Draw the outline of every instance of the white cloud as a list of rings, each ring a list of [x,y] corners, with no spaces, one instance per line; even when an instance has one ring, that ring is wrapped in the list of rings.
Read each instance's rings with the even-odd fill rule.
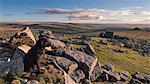
[[[141,11],[143,15],[148,16],[150,16],[150,11]]]
[[[71,13],[68,17],[68,19],[73,20],[95,20],[98,19],[96,20],[100,19],[100,15],[99,17],[97,9],[82,9],[82,11],[74,13]]]

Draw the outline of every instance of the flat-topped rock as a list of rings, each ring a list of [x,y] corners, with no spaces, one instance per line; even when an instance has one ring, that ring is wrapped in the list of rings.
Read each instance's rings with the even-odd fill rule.
[[[22,57],[23,60],[24,57],[28,52],[31,48],[30,46],[26,45],[21,45],[20,47],[19,45],[17,49],[16,47],[16,50],[14,54],[13,59],[15,59],[19,57]]]
[[[66,46],[64,43],[59,40],[53,39],[47,39],[47,44],[51,46],[52,49],[65,48]]]

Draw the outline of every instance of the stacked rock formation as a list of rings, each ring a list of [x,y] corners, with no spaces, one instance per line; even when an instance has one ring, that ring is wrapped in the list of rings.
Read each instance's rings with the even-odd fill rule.
[[[0,64],[1,67],[0,70],[1,75],[5,75],[9,73],[10,72],[23,72],[24,70],[24,65],[23,61],[24,57],[28,52],[32,46],[34,46],[36,42],[34,37],[30,29],[28,28],[30,27],[27,27],[23,29],[24,30],[19,31],[14,35],[11,37],[10,36],[10,40],[5,44],[3,45],[7,45],[7,47],[9,46],[10,47],[5,49],[4,51],[2,50],[0,57],[1,58],[9,56],[8,57],[9,61],[6,61],[2,64]],[[4,53],[4,57],[3,55]]]

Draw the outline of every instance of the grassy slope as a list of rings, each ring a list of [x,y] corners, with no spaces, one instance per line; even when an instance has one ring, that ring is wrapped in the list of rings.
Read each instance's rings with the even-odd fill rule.
[[[142,73],[149,74],[150,74],[150,57],[146,57],[140,56],[141,55],[136,52],[130,49],[118,47],[119,46],[109,45],[98,44],[97,41],[101,40],[105,40],[107,39],[99,38],[93,38],[93,40],[92,44],[94,47],[96,51],[96,55],[98,58],[99,62],[103,64],[107,64],[110,63],[115,65],[115,69],[117,72],[120,71],[130,71],[128,72],[133,73],[137,71]],[[112,49],[122,49],[128,51],[128,53],[123,53],[125,54],[119,53],[112,51]]]
[[[145,31],[139,30],[141,31],[125,31],[115,32],[115,34],[122,36],[131,38],[136,39],[150,40],[150,31]]]

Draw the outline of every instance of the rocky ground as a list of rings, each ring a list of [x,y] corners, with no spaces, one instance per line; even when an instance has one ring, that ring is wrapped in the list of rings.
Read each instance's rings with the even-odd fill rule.
[[[142,40],[138,39],[134,40],[130,38],[116,35],[114,35],[114,32],[107,32],[101,33],[96,37],[91,37],[83,35],[84,36],[72,36],[65,38],[61,36],[57,37],[50,31],[39,31],[36,36],[32,32],[29,27],[25,27],[25,28],[11,36],[9,38],[5,37],[0,39],[0,67],[1,83],[24,84],[52,84],[50,83],[59,84],[80,84],[103,83],[107,83],[128,84],[126,83],[133,84],[143,84],[141,83],[150,84],[150,74],[148,70],[150,70],[149,63],[142,65],[142,63],[146,63],[141,61],[141,65],[143,66],[141,72],[138,72],[138,70],[134,70],[132,74],[129,69],[116,71],[116,64],[113,62],[118,61],[110,57],[107,59],[112,59],[111,62],[98,61],[102,59],[98,55],[105,55],[101,52],[105,51],[122,54],[130,54],[129,48],[134,52],[138,52],[141,60],[142,56],[149,58],[145,61],[149,62],[148,59],[149,59],[150,51],[149,41]],[[107,48],[111,46],[119,46],[116,48]],[[124,63],[128,66],[126,62],[121,62]],[[134,60],[138,60],[135,57]],[[121,65],[125,68],[126,66]],[[105,49],[104,46],[107,46]]]

